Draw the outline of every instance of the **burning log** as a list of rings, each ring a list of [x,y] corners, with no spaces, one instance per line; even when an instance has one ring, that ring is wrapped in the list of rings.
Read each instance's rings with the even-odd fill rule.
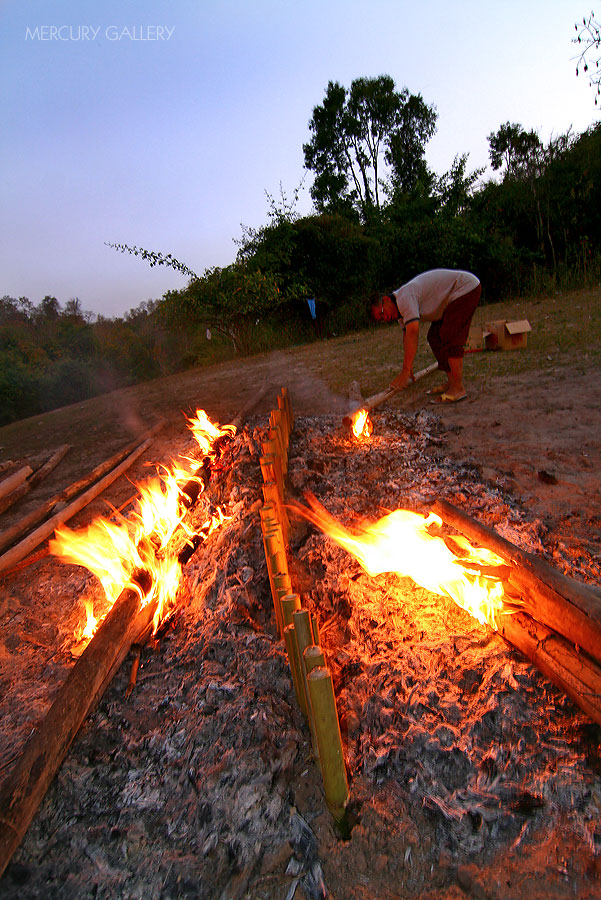
[[[508,562],[511,570],[507,580],[509,587],[520,594],[523,609],[539,622],[561,634],[576,646],[584,650],[594,659],[601,662],[601,600],[597,594],[585,585],[560,573],[545,561],[517,547],[486,526],[446,501],[438,499],[432,508],[444,521],[473,541],[488,547]]]
[[[582,653],[564,638],[524,613],[518,613],[499,616],[498,631],[507,641],[517,648],[551,680],[567,694],[592,720],[601,726],[601,667]]]
[[[140,609],[140,591],[127,588],[121,594],[70,673],[45,717],[32,734],[16,766],[7,779],[0,787],[0,876],[4,870],[22,839],[39,805],[83,722],[99,700],[133,644],[146,629],[154,614],[157,603],[151,602]],[[138,573],[137,582],[144,593],[150,588],[147,573]]]
[[[355,416],[362,410],[369,412],[381,405],[393,397],[398,391],[394,388],[389,387],[384,391],[371,396],[353,410],[345,415],[342,421],[345,426],[350,427],[353,423]],[[438,364],[434,363],[429,366],[419,371],[414,375],[413,380],[415,382],[438,368]]]

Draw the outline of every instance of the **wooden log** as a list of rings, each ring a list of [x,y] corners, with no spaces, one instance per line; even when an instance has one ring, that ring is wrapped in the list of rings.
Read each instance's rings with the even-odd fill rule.
[[[86,488],[95,482],[106,473],[113,469],[119,462],[134,453],[141,444],[147,442],[157,434],[165,426],[166,422],[163,418],[144,433],[128,444],[110,458],[101,463],[92,470],[86,476],[70,485],[59,495],[60,500],[56,502],[66,502]]]
[[[145,441],[132,453],[102,479],[87,490],[69,505],[56,513],[25,538],[0,557],[0,573],[9,569],[23,558],[44,540],[51,535],[57,526],[67,521],[83,508],[93,499],[101,493],[124,472],[128,469],[137,458],[148,449],[152,442],[152,437]]]
[[[121,593],[98,630],[70,672],[45,717],[32,733],[18,762],[0,788],[0,877],[20,843],[38,807],[62,762],[81,725],[99,700],[131,647],[152,619],[157,604],[150,603],[141,609],[138,591],[127,589]],[[144,584],[146,590],[151,586]]]
[[[353,420],[356,414],[364,408],[369,412],[381,405],[400,392],[394,388],[389,387],[385,390],[377,394],[370,396],[366,400],[344,416],[342,421],[344,425],[348,427],[352,425]],[[412,381],[415,382],[438,368],[438,363],[434,363],[419,371],[414,375]]]
[[[30,489],[30,485],[28,479],[33,470],[29,465],[23,467],[0,483],[0,514],[1,514],[28,493]]]
[[[83,478],[70,485],[58,494],[43,503],[8,529],[0,533],[0,552],[11,546],[25,535],[36,525],[46,519],[58,504],[66,503],[80,491],[96,481],[134,451],[143,442],[154,436],[165,424],[165,420],[161,420],[134,442],[130,443],[116,454],[96,467]]]
[[[40,468],[35,471],[29,479],[29,483],[32,487],[38,484],[48,476],[72,448],[71,444],[65,444],[60,446]]]
[[[510,643],[517,648],[551,680],[570,697],[592,720],[601,726],[601,667],[584,653],[580,652],[566,639],[524,613],[501,615],[498,622],[498,632]]]
[[[0,514],[28,494],[33,487],[40,482],[55,468],[71,447],[70,445],[62,445],[47,461],[45,464],[35,471],[13,491],[7,496],[0,500]],[[24,468],[32,472],[29,467]]]
[[[593,658],[601,662],[601,600],[597,594],[585,585],[559,572],[545,561],[526,551],[522,550],[500,536],[493,530],[446,501],[438,499],[433,506],[433,510],[443,521],[462,533],[473,542],[490,549],[506,560],[512,569],[508,579],[509,588],[519,593],[524,610],[535,619],[561,634],[573,644],[585,650]]]
[[[31,489],[31,487],[28,481],[23,481],[9,494],[0,499],[0,515],[28,494]]]
[[[10,494],[24,482],[26,481],[33,471],[29,465],[25,465],[9,476],[4,479],[0,482],[0,498],[5,498]]]

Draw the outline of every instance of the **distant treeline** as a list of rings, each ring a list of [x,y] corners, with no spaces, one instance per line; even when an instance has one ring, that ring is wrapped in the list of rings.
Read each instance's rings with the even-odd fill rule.
[[[0,298],[0,425],[112,389],[217,361],[368,327],[367,309],[369,297],[395,288],[419,272],[434,267],[468,268],[482,280],[484,302],[568,289],[599,282],[601,274],[601,123],[579,135],[565,134],[543,145],[535,134],[509,122],[489,137],[491,162],[499,180],[480,181],[482,172],[467,172],[467,156],[457,157],[450,171],[441,177],[431,174],[422,159],[427,132],[414,153],[415,166],[387,184],[383,198],[354,188],[351,173],[345,179],[331,162],[328,170],[317,122],[305,151],[306,164],[316,175],[312,192],[316,213],[302,218],[295,214],[295,201],[270,199],[267,223],[259,229],[244,229],[235,263],[191,278],[187,287],[135,308],[123,318],[107,319],[84,312],[78,299],[69,300],[63,308],[55,297],[46,296],[37,307],[26,298]],[[183,265],[169,257],[153,254],[154,264]],[[312,319],[307,299],[315,299],[316,320]]]

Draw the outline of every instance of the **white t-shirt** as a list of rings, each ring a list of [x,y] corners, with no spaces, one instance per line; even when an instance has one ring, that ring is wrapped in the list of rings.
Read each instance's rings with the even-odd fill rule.
[[[445,309],[451,302],[475,289],[480,283],[478,278],[467,270],[435,269],[420,274],[393,293],[404,325],[414,320],[438,321],[442,316]]]

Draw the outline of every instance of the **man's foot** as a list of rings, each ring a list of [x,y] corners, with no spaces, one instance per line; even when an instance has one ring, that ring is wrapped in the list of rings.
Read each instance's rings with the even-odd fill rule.
[[[449,387],[448,382],[445,384],[436,386],[425,392],[427,395],[431,395],[436,396],[441,395],[448,391]]]
[[[456,395],[446,392],[431,401],[434,404],[447,404],[454,403],[458,402],[467,398],[467,393]]]

